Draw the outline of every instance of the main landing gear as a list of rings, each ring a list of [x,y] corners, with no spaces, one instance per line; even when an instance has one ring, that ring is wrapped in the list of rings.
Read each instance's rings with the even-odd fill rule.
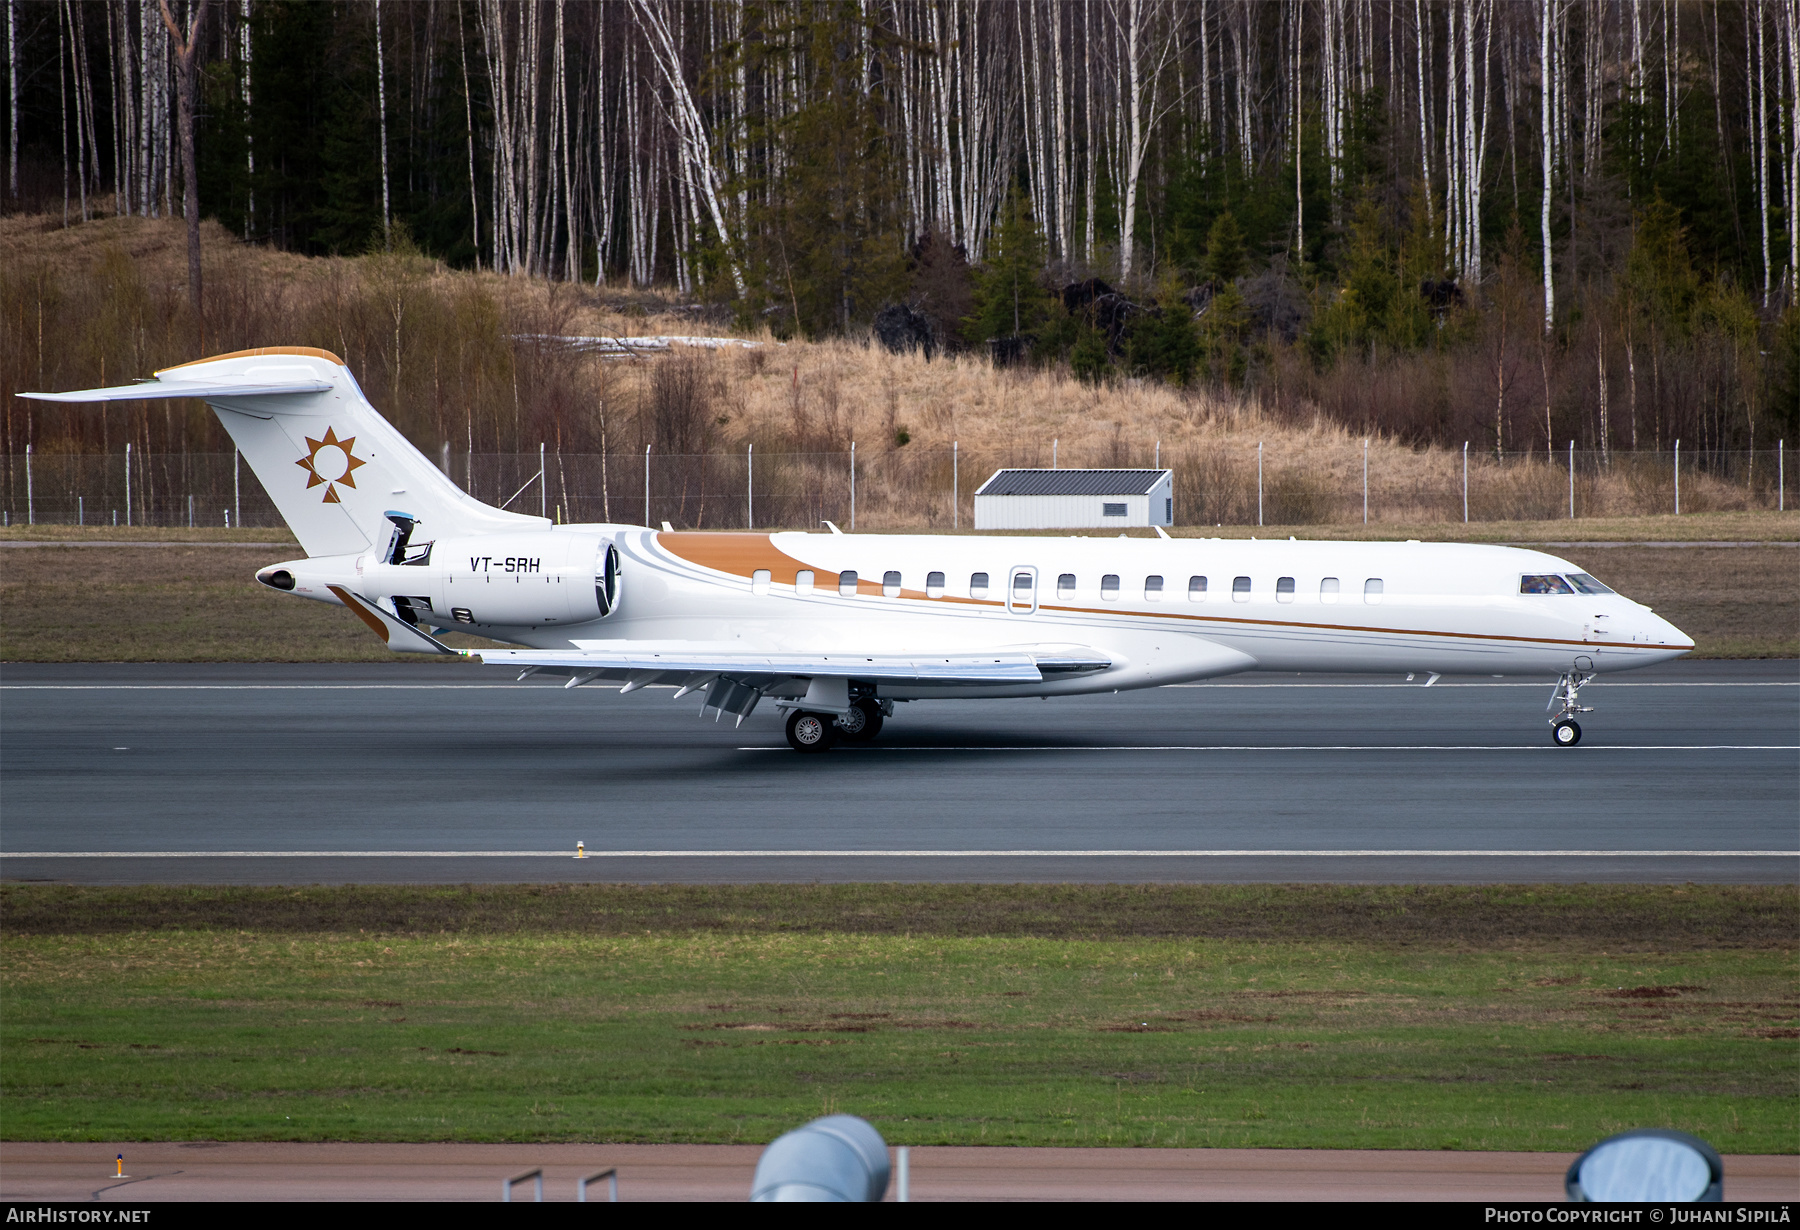
[[[1550,719],[1553,741],[1557,746],[1572,747],[1580,742],[1582,731],[1574,715],[1592,712],[1592,708],[1578,705],[1578,696],[1581,689],[1594,678],[1593,672],[1569,671],[1561,676],[1546,707],[1546,710],[1561,705]]]
[[[790,712],[785,727],[787,740],[797,752],[820,752],[828,750],[840,741],[850,744],[866,744],[873,741],[880,731],[891,705],[870,697],[862,697],[852,702],[847,713],[837,714],[800,710]]]

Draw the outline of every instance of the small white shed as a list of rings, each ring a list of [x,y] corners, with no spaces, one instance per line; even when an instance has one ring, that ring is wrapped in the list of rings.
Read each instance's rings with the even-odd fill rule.
[[[1172,471],[1165,469],[1104,470],[1098,469],[1003,469],[995,472],[974,495],[975,529],[1124,528],[1173,525]]]

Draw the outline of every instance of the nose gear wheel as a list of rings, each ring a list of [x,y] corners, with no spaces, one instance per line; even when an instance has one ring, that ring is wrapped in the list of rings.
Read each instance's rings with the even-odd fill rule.
[[[1579,691],[1594,678],[1593,672],[1571,671],[1562,674],[1545,709],[1557,708],[1555,714],[1548,720],[1552,728],[1553,741],[1557,746],[1572,747],[1579,743],[1582,729],[1574,719],[1577,715],[1593,712],[1592,707],[1578,705]]]

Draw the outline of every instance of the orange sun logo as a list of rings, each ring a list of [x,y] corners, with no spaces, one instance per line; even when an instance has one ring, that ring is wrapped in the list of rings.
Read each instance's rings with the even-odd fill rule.
[[[309,455],[295,463],[309,473],[308,489],[323,484],[327,488],[322,502],[328,503],[341,502],[336,490],[336,483],[354,489],[356,485],[352,476],[354,471],[367,463],[352,454],[356,436],[340,440],[335,436],[334,428],[329,427],[320,441],[306,436]]]

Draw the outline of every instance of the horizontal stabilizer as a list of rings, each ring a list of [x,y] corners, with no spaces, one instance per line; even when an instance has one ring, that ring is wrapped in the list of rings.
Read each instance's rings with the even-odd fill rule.
[[[380,637],[390,650],[394,652],[468,656],[463,652],[445,645],[423,630],[404,621],[375,603],[360,597],[337,585],[327,585],[329,591],[361,619]]]
[[[329,381],[301,378],[292,380],[210,381],[199,380],[149,381],[131,385],[56,393],[20,392],[19,397],[50,402],[86,403],[185,398],[209,399],[274,396],[328,392],[334,387]]]

